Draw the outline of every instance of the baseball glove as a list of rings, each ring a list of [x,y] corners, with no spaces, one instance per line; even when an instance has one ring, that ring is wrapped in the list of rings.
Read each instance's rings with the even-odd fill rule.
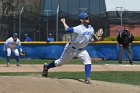
[[[103,29],[101,28],[94,34],[98,37],[102,37],[103,33]]]
[[[21,51],[20,54],[22,56],[26,55],[25,51]]]

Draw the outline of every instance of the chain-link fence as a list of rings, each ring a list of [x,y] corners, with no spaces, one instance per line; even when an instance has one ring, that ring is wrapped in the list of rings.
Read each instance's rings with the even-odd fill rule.
[[[39,22],[39,20],[41,16],[39,15],[40,7],[41,4],[40,4],[42,0],[36,0],[38,1],[32,0],[0,0],[0,8],[1,6],[0,15],[0,40],[2,41],[6,39],[11,36],[14,32],[18,33],[20,39],[23,40],[25,32],[26,33],[28,33],[33,39],[34,40],[38,40],[35,35],[38,34],[38,25],[39,23],[43,23],[44,22]]]
[[[31,37],[33,41],[46,41],[47,37],[49,33],[52,33],[55,40],[60,41],[66,41],[71,39],[71,35],[69,35],[64,31],[64,27],[63,26],[59,20],[63,17],[67,19],[66,20],[69,26],[75,26],[79,24],[79,13],[84,12],[88,13],[90,18],[90,23],[94,28],[96,32],[99,28],[104,28],[104,37],[106,37],[110,35],[110,24],[120,25],[120,16],[118,15],[119,11],[113,11],[107,12],[106,9],[105,0],[86,0],[86,2],[83,0],[0,0],[0,40],[3,41],[12,35],[13,32],[17,32],[22,42],[25,33],[26,33]],[[123,12],[123,24],[135,25],[135,24],[139,25],[140,23],[140,12],[124,11]]]
[[[34,41],[46,41],[48,34],[48,33],[52,33],[56,41],[68,40],[71,36],[67,35],[67,34],[64,30],[64,29],[59,20],[61,19],[59,18],[65,17],[69,25],[72,26],[78,25],[79,21],[78,16],[80,12],[86,12],[90,15],[91,23],[95,28],[95,30],[100,28],[101,27],[105,28],[107,32],[107,29],[108,31],[106,24],[106,15],[105,9],[99,7],[101,3],[102,5],[105,3],[101,2],[97,2],[97,0],[95,1],[98,3],[97,13],[95,14],[92,13],[92,4],[90,4],[90,2],[94,3],[93,2],[92,0],[88,1],[85,8],[80,8],[80,3],[79,4],[79,6],[69,6],[75,2],[72,0],[63,0],[60,2],[58,2],[58,0],[13,0],[1,0],[0,2],[2,11],[1,9],[0,24],[0,32],[1,32],[0,36],[0,40],[2,41],[9,37],[10,37],[13,32],[17,32],[19,35],[19,37],[22,41],[25,33],[29,33],[28,34],[32,39]],[[79,2],[85,3],[80,0],[76,0],[76,2]],[[60,6],[59,11],[58,9],[58,5]],[[103,13],[103,17],[102,15],[101,13]],[[58,26],[58,30],[57,32],[57,28]],[[105,11],[100,11],[103,10]],[[58,21],[57,19],[58,16]],[[59,17],[58,15],[59,13]]]

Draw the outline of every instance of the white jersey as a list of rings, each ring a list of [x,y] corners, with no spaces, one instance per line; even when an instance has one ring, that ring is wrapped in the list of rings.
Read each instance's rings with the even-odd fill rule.
[[[73,31],[72,36],[73,34],[71,42],[68,44],[67,43],[62,54],[60,58],[56,60],[55,61],[55,65],[58,66],[59,66],[65,63],[70,61],[72,58],[77,57],[80,59],[82,59],[82,60],[85,65],[87,64],[91,64],[91,59],[87,51],[84,49],[83,48],[87,46],[89,42],[89,40],[90,42],[94,34],[94,30],[92,26],[90,25],[87,27],[85,27],[85,26],[81,24],[82,25],[79,25],[75,27],[73,27]]]
[[[7,39],[4,44],[6,48],[16,49],[18,47],[16,46],[21,46],[20,40],[17,38],[17,40],[15,42],[12,37],[11,37]]]
[[[89,41],[91,40],[94,33],[94,30],[92,26],[90,25],[87,27],[86,27],[82,24],[80,25],[79,25],[75,27],[73,27],[74,31],[72,34],[72,39],[70,43],[75,47],[78,48],[83,48],[88,45]]]

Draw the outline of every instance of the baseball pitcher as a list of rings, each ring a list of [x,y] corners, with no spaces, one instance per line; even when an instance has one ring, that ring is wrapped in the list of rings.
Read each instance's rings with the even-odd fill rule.
[[[64,18],[61,19],[61,21],[64,26],[65,30],[73,35],[72,37],[73,37],[70,43],[66,44],[66,45],[62,54],[60,58],[54,61],[49,64],[47,64],[45,63],[43,68],[43,72],[42,76],[47,77],[48,73],[48,69],[58,66],[60,66],[70,61],[72,58],[77,57],[84,63],[85,67],[85,83],[87,84],[91,84],[90,78],[91,66],[91,59],[88,53],[84,48],[86,47],[93,37],[93,35],[97,39],[99,40],[103,33],[101,30],[98,33],[94,34],[94,28],[90,25],[89,24],[90,20],[89,22],[89,15],[88,17],[87,13],[81,13],[79,16],[79,17],[81,24],[77,26],[73,27],[69,27],[66,23]]]
[[[22,51],[21,44],[19,39],[17,37],[17,33],[13,33],[13,36],[7,39],[4,44],[4,51],[6,52],[7,60],[7,66],[10,66],[10,61],[11,51],[15,54],[15,58],[17,62],[17,66],[20,66],[19,57],[20,53],[19,53],[18,49],[19,47],[21,53]]]

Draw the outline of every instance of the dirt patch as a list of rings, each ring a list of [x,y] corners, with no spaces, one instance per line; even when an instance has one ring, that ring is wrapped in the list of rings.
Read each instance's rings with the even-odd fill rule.
[[[131,85],[115,83],[105,82],[101,81],[97,81],[93,80],[92,83],[93,84],[88,85],[83,83],[83,80],[64,79],[43,78],[40,76],[0,76],[0,93],[140,93],[140,86]],[[126,65],[106,64],[104,65],[92,65],[92,71],[140,71],[140,65]],[[6,66],[7,65],[4,64],[0,65],[0,72],[42,72],[42,65],[23,65],[19,67],[18,67],[15,65],[11,65],[10,67],[6,67]],[[62,71],[73,72],[84,71],[84,65],[62,65],[64,66],[54,68],[49,70],[51,72],[58,72]]]
[[[140,65],[126,65],[110,64],[106,64],[104,65],[92,65],[92,71],[140,71]],[[34,64],[30,65],[26,64],[23,64],[19,67],[18,67],[15,65],[11,65],[10,67],[6,67],[6,66],[7,65],[4,64],[0,65],[0,72],[42,72],[43,66],[43,65]],[[69,72],[73,72],[84,71],[84,65],[62,65],[64,66],[56,67],[55,68],[48,70],[51,72],[63,72],[61,71]]]
[[[19,76],[1,76],[0,79],[0,93],[140,93],[140,87],[138,86],[124,84],[114,83],[99,81],[92,81],[92,84],[88,85],[83,83],[82,80],[63,79],[52,79],[39,77]]]

